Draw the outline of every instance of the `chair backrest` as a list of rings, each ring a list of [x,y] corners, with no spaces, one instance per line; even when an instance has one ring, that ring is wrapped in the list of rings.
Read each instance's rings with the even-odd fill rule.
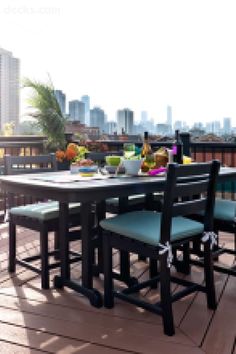
[[[205,231],[213,231],[213,215],[215,199],[216,182],[219,171],[220,165],[219,161],[214,160],[214,161],[207,163],[202,163],[186,165],[169,164],[167,174],[167,179],[164,194],[161,225],[161,242],[165,243],[170,240],[171,228],[171,218],[174,216],[186,216],[200,212],[204,212],[204,227]]]
[[[57,163],[56,159],[55,154],[47,154],[49,155],[26,156],[20,156],[4,155],[4,175],[10,175],[25,174],[34,173],[51,172],[57,170]],[[10,203],[10,206],[31,204],[45,199],[45,195],[42,199],[36,199],[29,196],[19,195],[14,195],[13,199],[9,198],[9,194],[4,192],[4,203],[5,221],[9,217],[7,212]]]
[[[122,151],[116,152],[111,152],[107,151],[109,152],[89,152],[85,154],[85,157],[92,160],[98,164],[100,166],[104,165],[105,164],[106,156],[114,155],[118,156],[122,156],[123,154],[123,152]]]
[[[24,174],[33,173],[37,173],[55,171],[57,170],[57,163],[56,159],[55,154],[50,154],[48,155],[26,156],[17,156],[5,155],[4,158],[4,167],[5,171],[4,171],[6,175]]]

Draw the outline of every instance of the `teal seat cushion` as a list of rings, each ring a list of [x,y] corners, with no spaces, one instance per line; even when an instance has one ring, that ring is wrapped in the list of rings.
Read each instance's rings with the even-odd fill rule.
[[[10,209],[10,214],[15,215],[23,216],[37,219],[42,220],[49,220],[53,219],[58,218],[59,214],[59,203],[55,201],[51,201],[53,202],[49,202],[30,204],[23,206],[15,207]],[[80,212],[80,203],[70,203],[69,206],[69,213],[72,214],[76,214]]]
[[[100,223],[101,227],[106,230],[120,234],[154,246],[157,246],[160,240],[161,213],[150,211],[139,211],[135,212],[131,212],[119,215],[112,218],[102,220]],[[203,224],[199,222],[182,217],[173,217],[172,220],[171,237],[171,241],[182,239],[186,237],[194,236],[196,234],[200,234],[203,232],[204,228]]]
[[[215,204],[214,214],[214,218],[217,219],[227,221],[235,222],[236,220],[236,202],[234,201],[222,199],[216,199]]]

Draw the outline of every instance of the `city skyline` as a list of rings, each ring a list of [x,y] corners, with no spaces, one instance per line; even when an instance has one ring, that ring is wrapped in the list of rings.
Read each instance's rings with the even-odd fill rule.
[[[63,106],[63,112],[65,114],[69,117],[70,115],[70,111],[69,106],[72,101],[81,102],[85,101],[84,104],[87,104],[87,110],[90,106],[89,113],[93,110],[102,110],[106,117],[108,122],[118,122],[119,118],[119,111],[128,111],[132,112],[132,118],[133,124],[141,124],[148,129],[153,130],[153,124],[169,125],[169,132],[167,127],[165,127],[169,133],[176,129],[181,130],[186,128],[187,125],[189,129],[194,128],[204,129],[205,127],[206,131],[211,131],[215,133],[223,133],[221,132],[229,133],[231,128],[234,128],[236,131],[236,127],[232,127],[232,121],[231,117],[224,117],[220,120],[215,120],[206,122],[194,121],[188,124],[184,121],[178,120],[173,119],[172,111],[172,107],[169,105],[166,106],[165,120],[164,118],[162,122],[154,122],[147,111],[141,111],[139,117],[136,116],[134,110],[130,107],[126,107],[120,108],[115,112],[115,116],[112,120],[108,118],[106,112],[103,107],[97,106],[90,107],[91,98],[88,94],[81,96],[81,99],[71,100],[67,99],[67,95],[62,90],[56,89],[55,94],[61,107]],[[83,116],[81,123],[89,124],[85,122]],[[75,120],[72,114],[70,119]],[[61,102],[62,100],[61,96],[63,96],[63,103]],[[75,119],[79,121],[79,116]],[[151,122],[152,127],[149,127]],[[64,109],[67,105],[67,109]]]
[[[180,120],[188,122],[199,121],[203,122],[221,120],[225,117],[231,117],[234,127],[236,123],[236,84],[236,55],[233,44],[236,31],[236,24],[234,20],[234,2],[229,0],[224,1],[202,0],[196,2],[168,0],[164,1],[154,0],[125,0],[115,1],[102,0],[72,1],[69,7],[64,1],[35,0],[33,4],[28,0],[2,0],[0,6],[0,28],[2,35],[0,46],[13,52],[15,56],[21,59],[23,76],[47,82],[49,73],[55,87],[62,88],[73,101],[86,92],[93,98],[92,105],[104,109],[110,120],[115,119],[116,111],[125,107],[132,109],[137,117],[143,111],[148,111],[150,118],[164,123],[166,118],[166,105],[172,106],[173,112],[173,120]],[[53,28],[52,32],[48,33],[48,28]]]
[[[11,122],[17,127],[19,120],[19,83],[20,61],[18,58],[14,57],[12,53],[0,47],[0,130],[4,129],[5,125]]]
[[[114,120],[109,120],[104,110],[100,107],[94,107],[89,110],[90,104],[90,95],[85,95],[81,96],[81,100],[68,101],[68,109],[64,111],[66,104],[66,94],[61,90],[56,89],[55,92],[58,102],[63,109],[63,111],[66,115],[69,121],[76,121],[91,127],[99,127],[101,133],[103,131],[112,133],[116,132],[120,134],[124,133],[129,134],[143,134],[144,131],[148,131],[162,135],[172,135],[175,130],[198,132],[201,134],[204,132],[209,133],[213,133],[217,135],[228,135],[236,133],[236,127],[232,127],[232,121],[230,117],[225,117],[221,120],[210,121],[204,123],[197,121],[188,125],[186,122],[179,120],[173,120],[172,113],[172,107],[167,104],[166,111],[166,118],[163,124],[159,122],[155,123],[149,116],[147,111],[142,111],[139,120],[134,120],[134,111],[129,108],[118,109],[116,112],[116,116]],[[70,109],[71,104],[75,104],[80,106],[83,105],[75,115]],[[85,114],[86,110],[85,105],[87,105],[88,120],[85,123]]]

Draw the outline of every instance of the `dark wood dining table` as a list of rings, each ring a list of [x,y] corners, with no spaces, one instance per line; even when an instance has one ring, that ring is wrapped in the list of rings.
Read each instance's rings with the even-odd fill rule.
[[[59,202],[59,220],[60,226],[59,230],[60,246],[61,268],[60,275],[55,277],[55,287],[62,287],[66,286],[84,295],[89,298],[91,304],[98,307],[102,306],[102,296],[97,290],[93,288],[93,266],[92,225],[90,221],[91,210],[95,202],[99,206],[98,211],[98,219],[105,218],[105,201],[107,198],[118,197],[125,200],[129,195],[142,194],[150,195],[155,192],[163,191],[165,187],[165,176],[116,176],[112,177],[108,176],[102,176],[95,178],[81,178],[80,175],[73,175],[68,171],[46,173],[8,176],[0,176],[1,188],[8,193],[13,194],[21,194],[38,198],[45,198]],[[82,278],[81,282],[71,278],[69,262],[68,261],[69,254],[68,228],[68,202],[81,202],[81,213],[80,217],[81,223],[82,257]],[[232,181],[236,181],[236,168],[226,168],[222,167],[219,176],[219,182]]]

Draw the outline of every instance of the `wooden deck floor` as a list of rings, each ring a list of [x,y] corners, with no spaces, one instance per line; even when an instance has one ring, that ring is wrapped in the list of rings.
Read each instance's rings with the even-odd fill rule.
[[[117,300],[115,308],[111,310],[93,308],[84,297],[67,290],[59,291],[53,289],[46,291],[41,291],[39,277],[29,271],[18,267],[16,276],[10,276],[6,270],[7,262],[8,233],[6,225],[0,225],[0,284],[0,353],[47,353],[114,354],[129,353],[164,354],[168,353],[181,354],[198,354],[202,353],[217,354],[231,354],[236,353],[235,343],[236,333],[236,279],[228,276],[216,273],[215,275],[218,303],[218,308],[215,312],[207,309],[204,294],[200,293],[193,294],[174,304],[174,313],[176,328],[176,335],[172,337],[163,336],[161,319],[159,316],[146,312],[136,307]],[[29,231],[21,229],[21,236],[18,245],[18,253],[31,255],[38,247],[38,238]],[[143,262],[139,262],[134,257],[132,268],[133,274],[144,279],[147,275],[147,265]],[[202,271],[196,268],[192,268],[192,278],[200,283],[203,279]],[[153,290],[141,293],[155,302],[158,297]],[[80,276],[80,268],[78,264],[72,269],[76,276]],[[221,241],[230,243],[230,235],[222,235]],[[102,279],[97,279],[95,286],[102,289]],[[233,258],[225,258],[223,262],[232,262]],[[119,257],[114,255],[116,263]]]

